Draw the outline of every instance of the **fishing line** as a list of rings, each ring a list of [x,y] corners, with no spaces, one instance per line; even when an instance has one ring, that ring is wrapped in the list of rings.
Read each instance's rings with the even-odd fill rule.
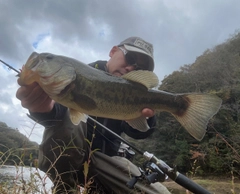
[[[143,155],[143,152],[139,150],[139,149],[132,145],[126,140],[124,139],[120,136],[108,128],[102,124],[100,123],[96,120],[89,116],[88,117],[88,118],[97,124],[101,127],[103,128],[110,133],[116,137],[124,143],[126,144],[132,148],[137,152],[142,155]]]
[[[105,137],[105,141],[106,140],[114,146],[114,147],[119,148],[119,147],[120,146],[115,143],[110,139],[96,127],[95,133],[96,135],[96,130],[104,139]],[[90,126],[94,128],[95,127],[97,123],[96,124],[95,120],[93,124],[89,122],[87,122]],[[90,117],[89,115],[88,118]]]

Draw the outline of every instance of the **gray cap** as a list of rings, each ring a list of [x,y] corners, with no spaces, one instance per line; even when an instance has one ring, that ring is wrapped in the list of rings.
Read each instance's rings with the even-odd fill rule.
[[[153,45],[151,43],[147,42],[144,40],[138,37],[130,37],[120,43],[118,46],[124,46],[126,50],[130,51],[135,52],[141,53],[146,55],[150,57],[149,58],[148,70],[153,71],[154,69],[153,49]]]

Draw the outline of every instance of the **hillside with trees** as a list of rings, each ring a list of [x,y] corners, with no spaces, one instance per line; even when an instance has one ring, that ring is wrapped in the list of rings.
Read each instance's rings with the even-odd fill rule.
[[[29,165],[34,161],[32,160],[37,159],[38,149],[38,144],[35,142],[30,141],[27,137],[22,134],[16,129],[14,129],[8,126],[4,122],[0,122],[0,165]]]
[[[148,141],[145,140],[140,143],[130,140],[144,151],[148,151],[153,153],[158,157],[172,166],[176,165],[178,170],[184,173],[199,175],[216,175],[231,176],[233,172],[235,176],[240,176],[240,33],[236,33],[224,43],[216,46],[214,48],[206,50],[201,56],[197,57],[194,63],[183,65],[180,69],[165,77],[158,89],[174,93],[189,93],[193,92],[210,93],[215,94],[223,100],[222,106],[219,111],[210,121],[204,139],[200,142],[191,137],[176,120],[173,116],[164,112],[158,113],[158,130],[152,135]]]

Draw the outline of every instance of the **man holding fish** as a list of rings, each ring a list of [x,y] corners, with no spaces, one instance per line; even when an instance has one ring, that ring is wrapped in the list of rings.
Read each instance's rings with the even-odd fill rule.
[[[154,74],[153,45],[138,37],[130,37],[111,49],[109,54],[110,58],[108,61],[98,61],[88,66],[76,60],[69,58],[48,53],[32,53],[22,70],[18,82],[20,86],[16,94],[17,98],[21,100],[22,106],[28,109],[32,118],[46,128],[44,134],[42,143],[39,149],[39,168],[49,174],[55,186],[57,193],[67,192],[72,193],[80,185],[86,185],[92,181],[91,188],[96,187],[97,192],[103,191],[107,193],[132,193],[136,192],[155,193],[170,193],[160,182],[149,185],[137,181],[134,190],[129,189],[126,184],[132,177],[141,175],[139,169],[127,159],[116,156],[121,142],[115,137],[88,119],[87,115],[93,116],[98,121],[119,135],[125,133],[131,137],[138,139],[146,138],[154,131],[155,123],[154,111],[166,111],[171,113],[193,137],[199,140],[203,138],[208,120],[218,111],[222,100],[215,96],[206,94],[174,94],[150,89],[158,86],[158,77]],[[91,162],[86,166],[86,161]]]

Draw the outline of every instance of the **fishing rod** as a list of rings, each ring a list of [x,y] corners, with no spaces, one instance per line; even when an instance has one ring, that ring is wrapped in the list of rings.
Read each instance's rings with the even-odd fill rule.
[[[134,146],[117,134],[90,116],[88,116],[88,118],[107,131],[113,135],[121,141],[133,149],[140,154],[144,156],[144,158],[151,163],[147,163],[146,167],[150,173],[146,173],[146,172],[140,169],[139,169],[141,173],[141,176],[137,177],[133,177],[133,179],[127,183],[128,188],[133,188],[133,187],[138,180],[138,179],[142,179],[145,178],[149,184],[152,183],[159,181],[163,182],[166,178],[165,174],[178,184],[192,192],[196,194],[209,194],[211,193],[204,188],[191,180],[176,170],[176,168],[172,168],[166,164],[163,160],[157,158],[155,155],[148,152],[147,151],[143,152]],[[17,70],[11,66],[0,59],[0,63],[1,62],[9,68],[20,74],[20,71]]]
[[[185,176],[176,170],[176,168],[172,168],[167,165],[163,160],[159,159],[155,156],[147,151],[143,152],[138,149],[120,136],[96,120],[89,116],[88,117],[88,118],[107,131],[129,146],[137,152],[145,157],[148,161],[152,162],[158,166],[160,170],[170,177],[171,179],[180,185],[192,192],[196,194],[210,194],[210,192],[206,190],[206,189],[194,182],[190,179]],[[133,181],[133,184],[137,182],[137,181],[135,178]]]
[[[0,59],[0,63],[1,62],[8,67],[8,68],[13,70],[19,74],[20,74],[20,71],[19,71],[13,67],[6,63]]]

